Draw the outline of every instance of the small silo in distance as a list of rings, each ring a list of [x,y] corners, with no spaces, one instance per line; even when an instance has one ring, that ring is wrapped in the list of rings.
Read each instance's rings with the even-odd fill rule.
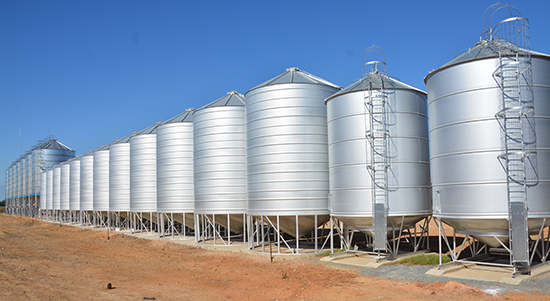
[[[47,192],[47,171],[43,171],[40,175],[40,196],[39,201],[40,199],[39,208],[39,218],[43,219],[42,218],[47,216],[46,213],[47,204],[46,202],[47,196],[46,198]]]
[[[367,239],[367,251],[382,252],[388,256],[397,255],[399,244],[387,243],[387,240],[400,240],[400,233],[414,233],[414,229],[409,232],[405,230],[416,227],[417,222],[424,219],[426,228],[431,209],[431,189],[429,163],[429,153],[427,99],[426,93],[386,75],[385,55],[383,60],[366,62],[363,68],[367,68],[364,77],[327,99],[330,187],[329,203],[332,217],[345,223],[348,229],[361,231],[373,239]],[[374,45],[365,52],[367,58],[374,52],[384,53]],[[354,247],[349,245],[349,237],[346,238],[347,247]]]
[[[49,169],[47,172],[47,178],[46,203],[47,219],[51,221],[52,220],[53,220],[53,175],[53,169]]]
[[[246,94],[246,117],[247,179],[247,213],[258,227],[258,232],[264,225],[275,228],[296,238],[296,243],[302,237],[329,220],[328,201],[329,188],[327,130],[325,99],[340,90],[340,87],[318,77],[295,68],[289,68],[286,72],[251,89]],[[281,233],[277,239],[280,246]]]
[[[175,229],[174,221],[191,228],[194,228],[194,193],[193,170],[193,110],[189,109],[184,112],[164,122],[157,130],[157,212],[165,216],[161,220],[161,234],[164,234],[165,227],[162,223],[166,222],[167,230],[174,235]],[[182,236],[186,239],[186,232],[183,228]]]
[[[93,220],[94,226],[100,226],[109,224],[109,197],[110,177],[109,173],[110,163],[110,151],[109,149],[113,142],[95,150],[93,154]]]
[[[193,158],[194,188],[195,233],[196,241],[214,238],[214,244],[220,236],[219,231],[209,231],[219,224],[235,233],[245,233],[246,199],[246,172],[245,149],[245,119],[244,96],[233,90],[226,95],[200,108],[193,112],[193,130],[194,152]],[[221,239],[227,244],[231,237],[227,230],[227,240]]]
[[[54,220],[56,221],[60,221],[60,216],[61,216],[60,212],[61,206],[61,167],[60,165],[53,167],[52,183],[53,187],[52,202],[52,209],[54,213]]]
[[[156,153],[156,132],[158,127],[164,122],[160,121],[155,124],[139,132],[130,139],[130,210],[133,216],[134,229],[147,229],[152,231],[157,221],[157,208]]]
[[[475,238],[485,244],[489,251],[509,251],[511,264],[515,272],[528,270],[531,263],[532,249],[543,231],[550,223],[550,136],[550,55],[530,51],[528,43],[516,43],[528,41],[528,20],[520,15],[516,8],[496,3],[486,11],[485,16],[491,17],[499,10],[510,12],[510,16],[493,27],[489,26],[479,43],[438,69],[429,73],[425,80],[428,91],[428,105],[430,120],[430,131],[434,218],[453,227],[460,234]]]

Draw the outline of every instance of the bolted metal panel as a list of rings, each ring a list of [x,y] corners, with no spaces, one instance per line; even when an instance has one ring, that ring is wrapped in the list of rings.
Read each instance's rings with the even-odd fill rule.
[[[53,208],[53,170],[51,169],[47,171],[47,181],[46,200],[46,209],[48,210],[52,210]]]
[[[157,133],[157,211],[163,213],[174,213],[193,212],[194,208],[193,158],[193,122],[168,122],[158,127]]]
[[[434,190],[439,191],[440,211],[434,212],[434,216],[453,226],[458,232],[471,234],[493,247],[500,247],[500,243],[491,236],[497,236],[507,244],[509,233],[506,173],[497,157],[503,153],[501,126],[495,115],[500,109],[499,87],[493,76],[499,64],[499,59],[493,55],[479,59],[462,60],[460,56],[455,64],[447,65],[429,74],[426,80],[428,92],[428,104],[430,120],[430,141],[432,181]],[[550,103],[550,61],[550,56],[532,53],[532,68],[536,141],[536,148],[538,168],[538,177],[536,185],[528,185],[527,192],[529,233],[534,234],[542,225],[542,218],[550,217],[550,203],[547,198],[550,193],[550,169],[543,167],[550,166]],[[491,43],[475,46],[485,47]]]
[[[40,204],[39,209],[44,210],[48,209],[47,208],[46,199],[47,199],[46,194],[47,196],[47,172],[45,171],[40,174]]]
[[[60,177],[60,209],[63,210],[70,210],[70,164],[68,163],[64,163],[60,168],[61,172]]]
[[[136,135],[130,139],[130,210],[133,212],[156,212],[156,138],[156,134],[144,134]]]
[[[93,153],[93,211],[109,211],[109,149],[102,149],[104,150],[99,150]]]
[[[53,210],[60,210],[61,208],[61,203],[60,205],[61,199],[61,168],[62,167],[58,166],[53,168],[53,173],[52,182],[53,184],[52,207]]]
[[[109,150],[110,151],[109,170],[109,207],[110,211],[130,211],[130,143],[118,143],[111,146]]]
[[[327,198],[329,187],[327,131],[325,99],[340,89],[336,86],[291,67],[287,72],[264,84],[251,90],[246,94],[247,160],[248,208],[249,215],[303,215],[328,214]],[[306,232],[314,228],[309,227]]]
[[[244,97],[236,92],[230,92],[228,95],[194,112],[193,121],[194,153],[193,157],[194,177],[195,213],[204,214],[219,214],[242,213],[246,212],[246,172],[245,149],[245,118]]]
[[[94,160],[93,153],[85,156],[81,157],[80,162],[80,211],[93,211],[93,191],[94,193],[93,185],[94,183],[93,178]]]
[[[428,128],[426,93],[378,73],[370,73],[366,77],[327,99],[330,185],[331,214],[345,222],[350,226],[369,231],[373,228],[372,180],[367,167],[371,159],[371,149],[366,134],[370,126],[368,112],[365,108],[364,89],[363,81],[383,82],[389,103],[393,110],[389,117],[389,132],[392,142],[389,148],[390,162],[388,177],[388,195],[387,226],[400,226],[402,216],[405,216],[404,227],[412,227],[419,220],[431,213],[431,200]]]
[[[70,162],[70,178],[69,210],[80,210],[80,159],[75,159]]]

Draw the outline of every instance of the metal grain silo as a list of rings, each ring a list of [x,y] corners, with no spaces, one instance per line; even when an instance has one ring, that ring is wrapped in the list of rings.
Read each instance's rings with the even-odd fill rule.
[[[496,3],[484,13],[490,18],[501,8],[510,13],[510,17],[500,22],[494,27],[489,26],[482,41],[458,57],[429,74],[425,80],[428,90],[428,105],[430,120],[431,157],[434,217],[454,228],[457,233],[476,238],[491,248],[498,248],[510,252],[510,260],[515,272],[528,269],[532,259],[529,251],[538,240],[528,237],[542,233],[544,227],[550,225],[550,168],[550,72],[550,55],[529,51],[528,38],[528,22],[515,8]]]
[[[194,151],[193,161],[194,175],[194,192],[195,198],[194,205],[196,226],[195,231],[197,240],[206,238],[209,227],[219,224],[236,233],[244,233],[246,206],[246,181],[244,96],[234,90],[223,97],[193,112],[193,129]],[[216,238],[214,234],[214,243]]]
[[[364,67],[372,67],[363,78],[327,99],[330,188],[330,200],[331,216],[345,223],[349,229],[359,230],[373,237],[373,251],[382,251],[391,256],[397,254],[396,245],[387,243],[387,239],[400,239],[393,234],[404,233],[403,230],[414,228],[417,222],[431,215],[431,189],[429,165],[429,145],[428,134],[427,93],[387,76],[385,61],[372,61],[365,63]],[[366,54],[375,51],[384,53],[375,46],[367,49]]]
[[[133,133],[119,140],[110,146],[109,151],[109,211],[115,214],[115,222],[118,223],[117,227],[120,227],[121,218],[125,220],[129,218],[130,206],[130,147],[129,140],[138,132],[133,132]]]
[[[54,170],[50,169],[47,172],[47,182],[46,201],[47,219],[52,221],[53,217],[53,171]]]
[[[329,220],[327,199],[329,188],[327,131],[325,99],[341,88],[320,78],[295,68],[289,68],[286,72],[246,92],[246,127],[248,204],[247,213],[254,218],[264,217],[264,222],[293,236],[298,239]]]
[[[138,219],[142,221],[144,218],[156,224],[157,220],[156,214],[157,210],[157,205],[156,194],[157,190],[156,181],[156,132],[158,127],[163,123],[159,122],[139,132],[130,139],[130,210],[134,214],[134,220]]]
[[[70,215],[72,216],[72,220],[78,221],[78,222],[82,223],[82,220],[80,218],[80,161],[80,156],[70,161],[68,164],[70,164],[70,172],[69,205],[69,210],[71,211]]]
[[[89,215],[93,210],[93,162],[94,160],[93,153],[89,153],[80,158],[80,210],[83,215]]]
[[[93,203],[94,225],[98,226],[98,221],[103,221],[106,217],[109,223],[109,188],[110,184],[109,180],[110,156],[109,145],[100,147],[94,151],[93,156]]]
[[[193,110],[189,109],[184,112],[168,120],[157,129],[157,209],[158,213],[164,214],[169,226],[172,225],[174,220],[190,228],[194,228],[194,193],[193,170]]]
[[[47,205],[46,201],[47,197],[46,198],[47,192],[47,173],[48,172],[44,171],[40,174],[40,198],[39,213],[39,217],[42,218],[46,216]]]
[[[64,217],[64,220],[68,221],[70,220],[69,216],[70,204],[70,165],[67,161],[60,166],[61,173],[60,174],[60,209],[62,213],[62,217]]]
[[[52,169],[53,171],[52,181],[53,185],[52,204],[52,209],[54,213],[55,218],[53,219],[57,221],[60,220],[61,196],[61,166],[57,166]]]

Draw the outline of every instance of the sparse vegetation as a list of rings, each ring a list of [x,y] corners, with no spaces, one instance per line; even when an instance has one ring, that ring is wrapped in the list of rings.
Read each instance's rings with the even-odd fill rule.
[[[400,264],[423,265],[433,265],[435,266],[439,264],[439,255],[437,254],[418,254],[420,255],[416,255],[409,257],[404,258],[399,260],[394,263],[396,264]],[[446,255],[442,255],[442,263],[446,263],[451,261],[450,257]]]
[[[321,253],[315,255],[317,256],[324,257],[326,256],[330,256],[331,255],[331,251],[328,251],[326,252]],[[334,253],[346,252],[346,250],[342,248],[343,249],[334,249]]]

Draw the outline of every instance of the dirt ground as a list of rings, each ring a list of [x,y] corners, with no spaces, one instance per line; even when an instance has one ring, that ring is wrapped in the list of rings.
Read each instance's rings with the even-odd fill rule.
[[[224,251],[210,251],[164,241],[150,241],[122,234],[111,234],[108,240],[107,232],[49,223],[27,218],[0,215],[0,300],[231,300],[367,300],[371,299],[392,300],[466,300],[479,299],[548,300],[548,295],[525,294],[519,293],[493,296],[473,287],[453,281],[444,283],[427,284],[365,277],[350,270],[333,268],[318,262],[319,257],[278,257],[271,264],[268,256]],[[110,282],[111,289],[106,288]]]

